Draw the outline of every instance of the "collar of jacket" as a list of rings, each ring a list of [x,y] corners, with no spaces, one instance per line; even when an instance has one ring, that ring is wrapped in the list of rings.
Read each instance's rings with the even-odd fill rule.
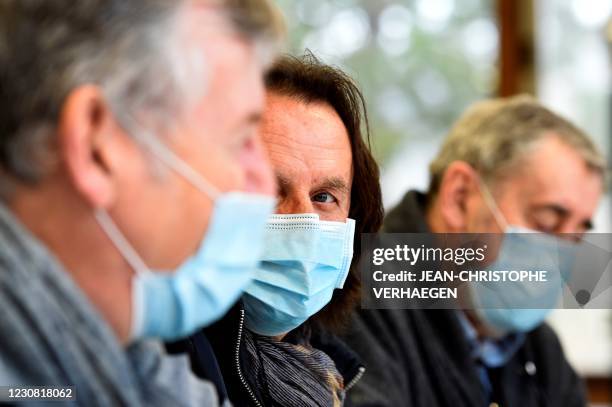
[[[456,310],[442,309],[429,309],[425,310],[413,310],[411,313],[422,330],[425,326],[432,330],[430,334],[435,336],[440,343],[442,348],[447,350],[449,355],[461,366],[466,366],[472,363],[469,344],[458,318]],[[412,190],[405,194],[401,201],[393,208],[389,212],[385,218],[383,228],[384,233],[431,233],[426,221],[427,195],[418,191]]]
[[[413,190],[406,193],[398,205],[391,209],[385,218],[382,232],[393,233],[429,233],[430,231],[426,221],[426,217],[425,210],[427,202],[426,194]]]
[[[466,363],[472,359],[474,341],[461,322],[462,314],[453,310],[432,309],[427,311],[427,317],[428,321],[440,335],[440,339],[447,349],[453,349],[451,353],[461,363]],[[427,195],[418,191],[412,190],[405,194],[399,204],[390,210],[384,221],[383,232],[392,233],[431,233],[426,221]],[[519,335],[515,338],[506,338],[510,345],[504,357],[504,363],[516,353],[524,341],[524,337]],[[462,341],[457,340],[457,337],[463,337]],[[493,363],[498,365],[503,363]]]
[[[361,378],[365,372],[366,368],[359,357],[356,352],[337,336],[327,331],[319,329],[314,329],[310,339],[310,343],[313,348],[321,350],[329,356],[334,362],[339,373],[342,375],[345,387],[345,391],[349,391]]]

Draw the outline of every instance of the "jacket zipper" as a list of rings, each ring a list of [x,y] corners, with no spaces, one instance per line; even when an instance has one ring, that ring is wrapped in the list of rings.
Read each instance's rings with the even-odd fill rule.
[[[364,366],[360,366],[357,373],[353,378],[345,387],[345,392],[347,392],[359,382],[365,373],[366,369]]]
[[[256,397],[254,393],[249,385],[246,380],[242,372],[240,364],[240,349],[243,330],[244,321],[245,313],[244,309],[240,310],[241,315],[240,317],[236,348],[235,351],[235,360],[237,372],[240,380],[243,386],[244,387],[254,403],[258,407],[262,407],[262,405]]]

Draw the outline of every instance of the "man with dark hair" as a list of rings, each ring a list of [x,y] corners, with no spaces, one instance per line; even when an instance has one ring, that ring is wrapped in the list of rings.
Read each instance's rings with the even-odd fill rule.
[[[338,406],[343,404],[346,392],[361,378],[364,368],[351,350],[335,334],[349,319],[359,295],[359,280],[356,267],[360,254],[359,234],[377,231],[382,221],[382,205],[377,166],[369,150],[369,136],[365,106],[362,95],[352,80],[340,70],[323,64],[310,54],[300,58],[286,56],[276,62],[266,76],[267,100],[262,122],[261,135],[276,173],[279,186],[279,203],[275,214],[268,223],[263,262],[240,304],[221,321],[182,343],[173,345],[180,350],[189,349],[194,369],[200,376],[213,379],[237,406]],[[218,358],[218,367],[202,363],[200,356],[212,350]]]
[[[603,158],[589,138],[572,124],[545,108],[529,97],[519,96],[514,98],[490,100],[475,104],[453,127],[431,166],[431,184],[427,195],[411,190],[385,218],[384,231],[391,233],[503,233],[506,240],[520,229],[546,233],[549,239],[574,239],[588,230],[602,191],[605,166]],[[474,306],[467,310],[443,309],[363,309],[356,318],[346,339],[366,362],[368,373],[349,396],[352,405],[361,406],[467,407],[488,405],[510,407],[561,406],[578,407],[586,404],[582,383],[566,360],[557,337],[544,320],[550,310],[514,304],[517,308],[478,309]],[[508,256],[519,257],[527,253],[512,251]],[[551,304],[558,299],[554,290]]]

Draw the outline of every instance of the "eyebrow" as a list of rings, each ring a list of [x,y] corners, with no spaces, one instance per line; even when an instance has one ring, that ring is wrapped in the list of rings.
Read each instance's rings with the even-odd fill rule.
[[[262,113],[260,112],[253,112],[246,118],[245,122],[251,124],[260,122],[262,117]]]
[[[278,189],[278,193],[280,194],[285,193],[291,189],[291,183],[288,177],[284,176],[284,175],[277,172],[276,175]]]
[[[348,193],[349,191],[349,187],[344,179],[340,177],[333,176],[331,177],[326,177],[319,182],[315,185],[314,189],[327,189],[334,190],[339,192]],[[291,189],[292,182],[291,182],[290,178],[280,173],[276,173],[277,183],[280,191],[287,191]]]
[[[344,179],[340,177],[325,177],[321,182],[317,183],[317,189],[329,189],[334,190],[345,193],[348,193],[349,187]]]
[[[259,124],[261,120],[262,116],[263,115],[259,112],[254,111],[250,113],[239,122],[237,123],[232,127],[233,131],[239,131],[243,130],[248,127],[254,126]]]

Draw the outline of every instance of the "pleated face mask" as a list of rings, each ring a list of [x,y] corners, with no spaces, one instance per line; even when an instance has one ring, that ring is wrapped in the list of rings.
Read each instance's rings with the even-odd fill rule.
[[[484,282],[473,282],[470,287],[471,294],[477,313],[484,322],[499,334],[503,335],[514,332],[527,332],[540,325],[555,307],[562,293],[563,285],[569,280],[578,248],[577,244],[531,229],[509,224],[485,184],[480,185],[485,202],[491,211],[497,223],[504,233],[503,241],[496,259],[488,268],[492,270],[523,270],[527,268],[534,270],[547,270],[547,282],[533,282],[526,280],[511,282],[498,281]]]
[[[321,309],[331,300],[334,289],[342,289],[348,274],[353,254],[353,245],[355,222],[352,218],[344,222],[320,221],[318,214],[271,215],[266,227],[262,263],[255,273],[254,281],[247,289],[243,298],[246,316],[245,324],[252,332],[268,336],[276,336],[293,330]]]

